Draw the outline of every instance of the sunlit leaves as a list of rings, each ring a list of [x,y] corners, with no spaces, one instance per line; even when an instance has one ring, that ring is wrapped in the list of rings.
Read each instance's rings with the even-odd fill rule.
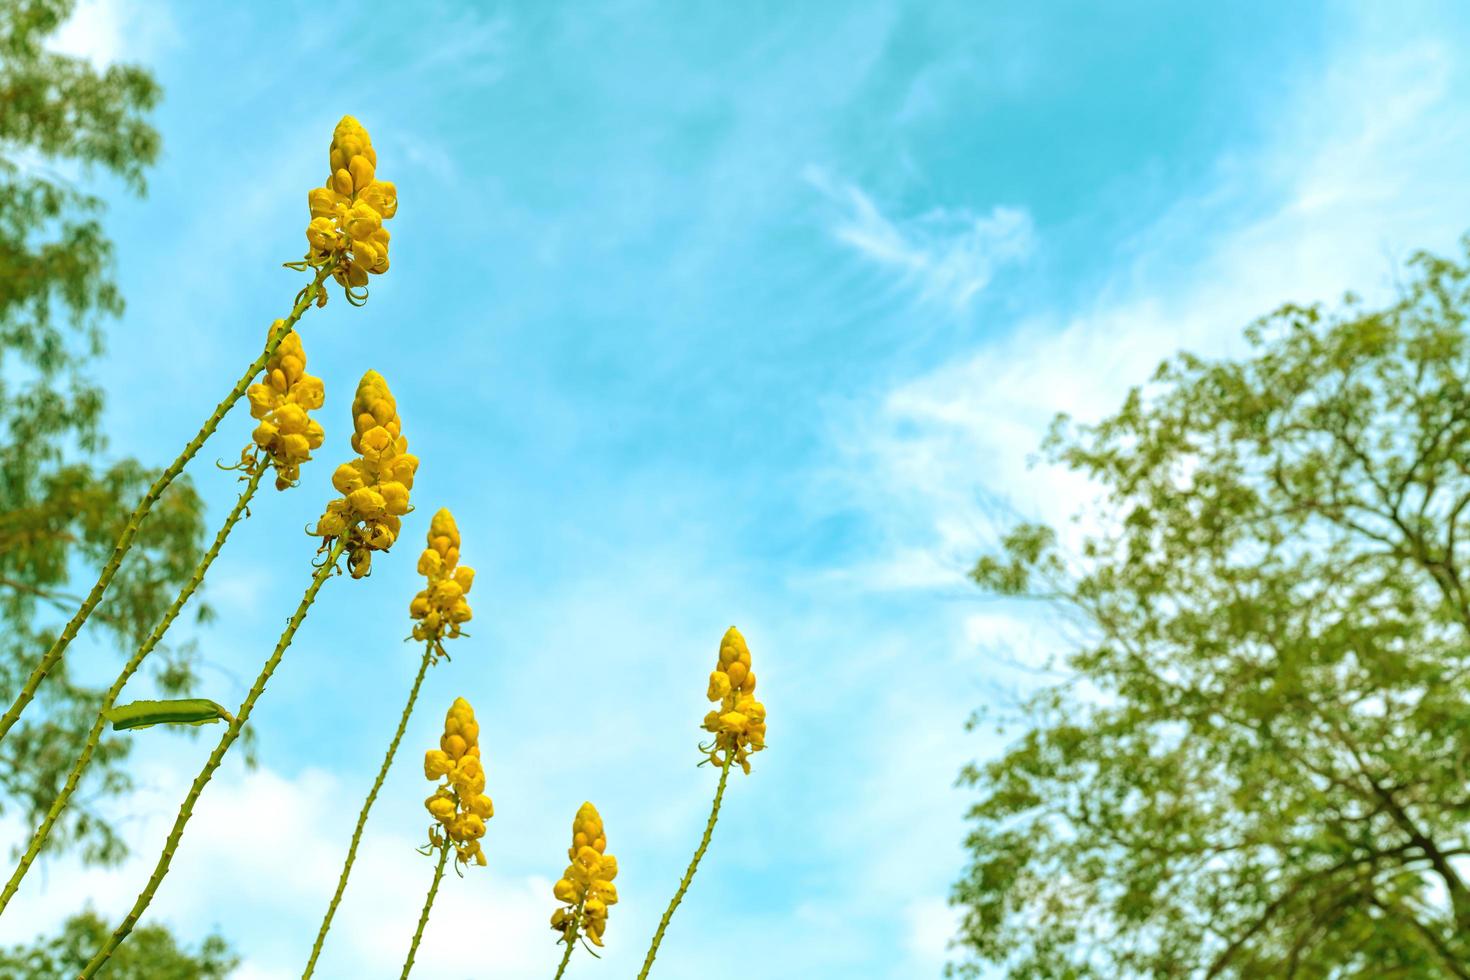
[[[158,157],[159,137],[145,118],[160,94],[148,72],[129,65],[98,70],[86,61],[47,50],[45,40],[74,10],[72,0],[19,0],[0,4],[0,621],[0,695],[8,702],[80,598],[72,594],[72,574],[105,561],[131,509],[156,474],[135,459],[107,460],[100,391],[81,371],[101,349],[100,319],[121,313],[122,301],[112,277],[113,250],[100,222],[104,204],[81,183],[95,172],[107,173],[141,192],[144,171]],[[187,482],[180,479],[154,509],[90,625],[129,650],[147,633],[187,577],[201,550],[202,503]],[[0,813],[15,808],[26,825],[37,823],[57,793],[90,725],[101,693],[79,684],[62,668],[49,678],[38,707],[10,732],[0,750]],[[122,846],[98,804],[128,788],[120,764],[128,743],[110,738],[100,747],[85,789],[50,839],[48,854],[80,842],[88,859],[116,860]],[[188,648],[179,648],[159,681],[164,694],[179,693],[190,678]]]
[[[1091,630],[1068,659],[1076,679],[1037,694],[1029,706],[1031,729],[999,759],[967,768],[961,780],[979,794],[971,813],[971,867],[953,895],[965,914],[961,942],[979,959],[953,968],[964,976],[989,959],[1018,977],[1259,975],[1441,977],[1470,961],[1470,894],[1455,864],[1470,846],[1470,586],[1465,540],[1470,531],[1469,264],[1420,255],[1402,298],[1380,310],[1350,299],[1338,312],[1289,305],[1251,326],[1249,357],[1219,362],[1182,354],[1166,363],[1111,416],[1090,427],[1059,419],[1045,445],[1054,460],[1090,475],[1105,493],[1100,526],[1075,556],[1064,556],[1047,528],[1021,524],[975,566],[974,580],[992,594],[1051,599],[1080,614]]]

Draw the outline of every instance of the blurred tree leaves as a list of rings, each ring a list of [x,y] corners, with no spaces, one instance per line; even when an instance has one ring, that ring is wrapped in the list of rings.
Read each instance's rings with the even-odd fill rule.
[[[1470,412],[1470,262],[1418,255],[1399,299],[1380,310],[1349,297],[1341,310],[1288,306],[1249,327],[1247,358],[1216,362],[1181,353],[1130,394],[1116,414],[1091,427],[1058,420],[1045,446],[1052,460],[1091,476],[1104,493],[1096,529],[1073,555],[1042,525],[1016,526],[973,570],[977,584],[992,595],[1035,599],[1079,614],[1086,637],[1070,656],[1071,677],[1029,699],[1028,730],[1000,759],[966,768],[961,783],[977,792],[967,844],[971,863],[952,895],[964,918],[952,976],[1081,977],[1466,977],[1470,975]]]
[[[224,940],[216,935],[206,937],[195,952],[181,946],[163,926],[143,925],[133,931],[127,943],[118,948],[98,975],[103,980],[223,980],[239,962]],[[112,930],[112,926],[90,910],[86,910],[66,920],[57,936],[0,952],[0,980],[69,980],[80,973],[95,950],[105,942]]]
[[[83,371],[102,350],[102,323],[124,309],[112,273],[114,251],[99,222],[104,202],[80,183],[101,173],[139,194],[145,189],[144,171],[159,155],[159,136],[145,118],[161,95],[148,71],[115,64],[104,69],[45,48],[46,41],[71,13],[75,0],[11,0],[0,4],[0,619],[0,698],[7,704],[70,613],[93,578],[156,471],[137,460],[107,457],[102,394]],[[181,479],[154,509],[87,630],[129,651],[146,635],[188,576],[201,551],[203,505],[191,485]],[[24,824],[34,825],[54,799],[93,719],[101,692],[77,682],[61,663],[41,688],[41,699],[0,745],[0,808],[16,810]],[[125,738],[105,739],[79,793],[53,833],[47,853],[78,845],[88,861],[119,860],[125,850],[107,816],[106,801],[127,789]],[[166,694],[181,693],[192,684],[192,650],[175,646],[164,658],[159,680]]]

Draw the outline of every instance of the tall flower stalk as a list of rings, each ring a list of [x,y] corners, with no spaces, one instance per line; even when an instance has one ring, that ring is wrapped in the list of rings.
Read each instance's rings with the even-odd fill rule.
[[[346,888],[369,813],[386,778],[413,711],[421,685],[429,667],[445,654],[442,641],[462,636],[461,625],[472,617],[465,595],[473,584],[474,570],[458,564],[461,541],[459,532],[449,509],[441,509],[434,516],[427,537],[428,546],[420,557],[418,571],[427,578],[427,586],[416,595],[410,605],[410,614],[415,621],[412,638],[425,642],[424,653],[398,724],[379,770],[360,811],[336,889],[329,903],[303,974],[303,980],[312,977],[326,937]],[[438,875],[429,899],[437,889]],[[427,917],[427,904],[420,928]]]
[[[662,916],[637,979],[646,980],[664,935],[678,906],[681,902],[710,843],[732,764],[739,764],[746,775],[750,772],[749,756],[765,748],[766,725],[764,704],[754,699],[756,679],[751,667],[751,657],[743,636],[732,625],[723,637],[715,670],[711,673],[707,694],[708,700],[719,703],[719,708],[707,713],[702,728],[714,734],[714,739],[700,749],[708,754],[706,761],[719,767],[721,773],[709,818],[697,849],[669,905]]]
[[[140,919],[169,870],[171,861],[193,812],[197,800],[250,718],[251,713],[325,582],[338,568],[338,560],[346,553],[354,579],[367,574],[368,561],[362,556],[373,550],[387,550],[397,533],[389,534],[357,508],[342,508],[340,499],[330,502],[314,533],[324,539],[320,549],[325,552],[302,599],[261,671],[186,795],[153,872],[128,914],[80,973],[83,980],[93,977]],[[406,452],[407,443],[402,434],[394,400],[381,376],[370,370],[360,383],[353,403],[354,426],[353,447],[365,455],[353,463],[343,465],[375,478],[371,491],[380,501],[384,492],[402,501],[400,513],[407,511],[409,490],[418,460]],[[407,483],[380,478],[390,474],[405,478]]]
[[[0,914],[5,909],[44,846],[49,834],[76,790],[84,770],[97,750],[107,717],[127,683],[153,651],[199,586],[235,526],[248,512],[248,506],[267,470],[275,470],[277,488],[283,490],[296,484],[301,464],[310,459],[310,451],[322,445],[323,429],[307,413],[324,405],[324,391],[321,379],[305,373],[306,358],[299,336],[292,330],[283,337],[265,367],[265,381],[250,386],[247,393],[253,417],[260,421],[236,468],[243,471],[246,484],[211,545],[159,622],[122,668],[104,697],[82,750],[71,769],[60,793],[51,805],[0,895]],[[281,329],[282,321],[275,321],[267,333],[273,339]]]
[[[433,905],[449,854],[454,851],[456,872],[472,863],[483,866],[487,863],[480,841],[486,831],[485,821],[493,817],[493,803],[485,792],[485,774],[478,742],[479,726],[471,706],[464,698],[456,698],[447,713],[439,747],[425,752],[424,770],[427,780],[444,780],[424,803],[436,823],[429,828],[429,842],[421,853],[430,854],[437,850],[440,858],[404,963],[401,979],[409,976]]]
[[[290,312],[270,336],[262,352],[248,367],[171,464],[158,476],[132,512],[96,582],[72,617],[26,679],[12,704],[0,718],[0,741],[4,738],[31,702],[44,679],[60,660],[76,635],[98,605],[133,543],[142,523],[160,497],[214,432],[224,417],[245,392],[273,356],[294,325],[312,304],[324,300],[323,282],[330,273],[330,269],[317,269],[314,279],[302,290]]]
[[[551,916],[551,928],[560,934],[559,942],[567,946],[553,980],[561,980],[580,934],[600,948],[607,921],[608,907],[618,902],[617,890],[613,882],[618,872],[616,857],[606,853],[606,834],[600,814],[590,802],[584,802],[575,816],[572,829],[572,843],[568,850],[570,863],[553,887],[554,897],[564,905]]]
[[[448,839],[441,839],[438,845],[439,856],[434,873],[400,976],[400,980],[406,980],[409,976],[441,882],[452,845]]]

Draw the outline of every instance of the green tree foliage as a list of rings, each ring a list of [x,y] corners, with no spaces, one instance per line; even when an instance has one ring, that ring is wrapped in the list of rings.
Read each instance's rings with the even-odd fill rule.
[[[101,350],[101,321],[121,313],[123,304],[111,275],[113,251],[99,221],[104,202],[75,182],[100,170],[141,194],[144,170],[157,156],[160,138],[144,117],[159,99],[159,89],[147,71],[127,65],[98,70],[85,61],[46,50],[44,42],[70,14],[75,0],[12,0],[0,4],[0,619],[0,700],[8,703],[80,600],[67,591],[71,579],[90,581],[109,553],[133,505],[157,474],[135,459],[107,460],[100,391],[82,373]],[[190,486],[177,483],[150,517],[94,619],[92,628],[129,650],[147,633],[187,577],[201,550],[203,505]],[[42,687],[43,706],[22,720],[0,746],[0,807],[16,809],[27,824],[39,822],[85,740],[100,693],[69,677],[63,662]],[[124,848],[99,804],[128,787],[121,764],[128,742],[113,737],[102,745],[86,786],[51,839],[52,850],[79,844],[88,860],[120,859]],[[159,679],[173,693],[191,682],[188,648],[174,649]]]
[[[1019,525],[973,571],[974,580],[989,593],[1061,604],[1085,627],[1067,679],[1029,699],[1029,730],[999,760],[966,768],[961,781],[978,792],[967,842],[972,864],[952,895],[964,914],[960,945],[970,957],[949,975],[978,976],[989,962],[1016,977],[1468,977],[1470,968],[1470,488],[1470,263],[1419,255],[1398,301],[1375,310],[1350,297],[1339,311],[1288,306],[1249,328],[1250,356],[1221,362],[1180,354],[1130,393],[1118,413],[1091,427],[1058,420],[1046,445],[1052,460],[1089,475],[1102,490],[1096,526],[1075,555],[1045,526]]]
[[[104,980],[223,980],[240,962],[222,938],[212,935],[203,940],[196,951],[181,947],[168,931],[161,926],[149,925],[134,930],[129,943],[119,949],[98,976]],[[90,909],[68,919],[57,936],[0,952],[0,980],[68,980],[77,976],[94,950],[104,942],[111,931],[110,925]]]

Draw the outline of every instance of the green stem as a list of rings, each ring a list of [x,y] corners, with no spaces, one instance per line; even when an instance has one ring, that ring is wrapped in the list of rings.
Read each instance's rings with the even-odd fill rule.
[[[78,785],[83,771],[98,747],[106,721],[106,712],[112,708],[124,687],[162,638],[189,599],[202,582],[207,571],[241,517],[268,467],[262,465],[250,478],[233,508],[220,528],[212,544],[197,564],[192,575],[148,637],[122,669],[105,695],[82,752],[75,762],[59,795],[53,802],[0,896],[0,914],[4,911],[42,849],[52,829]]]
[[[721,773],[711,812],[702,839],[671,902],[661,919],[637,980],[646,980],[665,932],[675,911],[688,889],[698,866],[709,845],[718,816],[723,794],[725,790],[734,752],[729,751]]]
[[[151,876],[126,917],[83,969],[77,980],[90,980],[130,933],[143,914],[168,871],[173,857],[198,798],[247,722],[256,702],[279,664],[322,586],[334,571],[345,548],[345,541],[339,538],[334,542],[327,558],[316,571],[300,603],[240,707],[187,793]]]
[[[12,705],[0,719],[0,741],[4,738],[33,698],[43,680],[59,660],[99,602],[133,543],[141,524],[154,504],[216,429],[223,418],[243,394],[317,295],[327,272],[323,269],[304,291],[279,329],[272,334],[262,352],[240,377],[225,398],[221,400],[195,436],[153,483],[130,516],[95,584],[74,615],[28,677]]]
[[[369,812],[384,782],[408,723],[427,670],[432,661],[435,645],[431,640],[427,645],[418,671],[395,733],[390,743],[377,776],[361,809],[336,890],[329,904],[303,975],[303,980],[307,980],[312,976],[326,936],[340,901],[344,893]]]
[[[561,980],[575,947],[582,914],[586,902],[585,895],[573,914],[573,927],[569,934],[565,937],[566,949],[553,980]]]
[[[446,838],[440,849],[440,856],[431,885],[414,934],[401,975],[400,980],[408,978],[413,965],[414,959],[430,914],[444,870],[451,844]]]

